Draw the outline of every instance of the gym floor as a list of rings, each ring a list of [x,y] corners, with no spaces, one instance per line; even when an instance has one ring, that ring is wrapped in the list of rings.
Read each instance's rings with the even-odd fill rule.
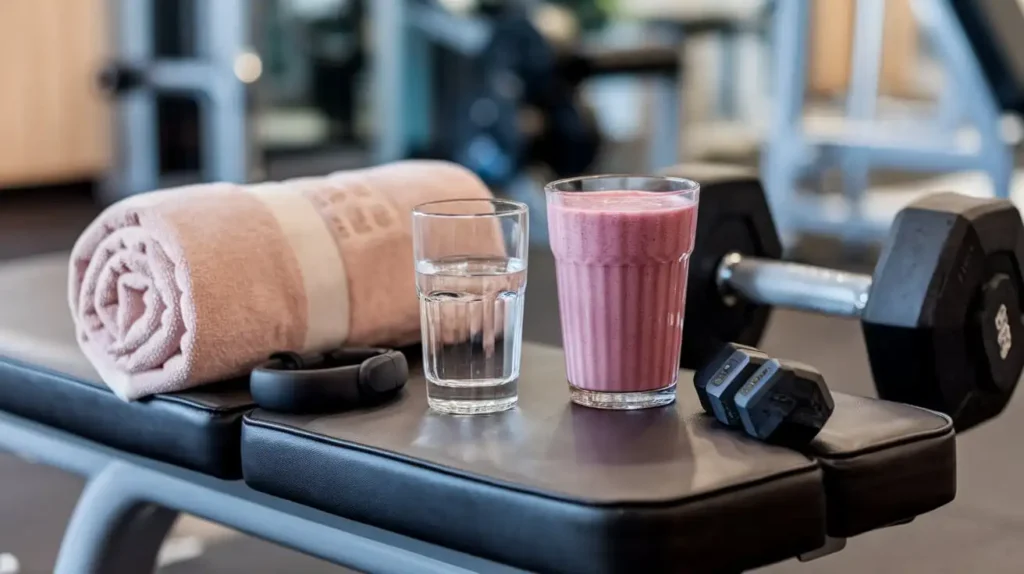
[[[1019,392],[1002,416],[958,438],[959,494],[954,502],[907,525],[883,529],[849,540],[846,550],[808,563],[786,562],[760,570],[767,574],[798,573],[922,572],[951,573],[974,571],[990,573],[1018,573],[1024,559],[1024,499],[1018,486],[1024,481],[1024,464],[1016,432],[1024,433],[1024,396]],[[0,453],[0,551],[17,555],[23,573],[51,573],[62,532],[84,482],[77,477]],[[873,392],[866,354],[857,322],[779,311],[774,316],[762,347],[771,353],[804,361],[820,368],[833,390],[870,396]],[[28,193],[0,194],[0,260],[67,249],[98,210],[91,201],[86,187],[70,186],[48,194]],[[298,572],[313,574],[347,571],[261,541],[192,520],[180,524],[179,533],[204,540],[207,548],[200,557],[160,568],[163,574],[257,573]],[[558,345],[560,341],[553,262],[549,252],[538,250],[531,254],[525,335],[528,340]],[[189,552],[187,543],[173,550],[179,557]],[[826,245],[810,245],[827,254]]]

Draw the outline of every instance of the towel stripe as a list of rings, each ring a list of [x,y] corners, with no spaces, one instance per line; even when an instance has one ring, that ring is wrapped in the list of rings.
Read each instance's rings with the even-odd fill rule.
[[[341,345],[347,340],[350,328],[350,298],[348,280],[344,262],[331,233],[313,205],[295,186],[273,182],[247,186],[246,190],[261,200],[279,223],[297,258],[307,299],[308,311],[308,324],[303,352],[320,351]]]

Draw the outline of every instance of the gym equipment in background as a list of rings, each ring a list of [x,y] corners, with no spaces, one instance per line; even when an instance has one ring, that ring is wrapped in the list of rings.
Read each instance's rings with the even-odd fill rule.
[[[601,137],[592,111],[578,99],[579,83],[590,77],[618,74],[653,76],[665,80],[672,97],[659,99],[659,126],[651,147],[658,168],[677,160],[679,58],[674,45],[603,53],[553,44],[539,32],[530,19],[529,2],[498,1],[484,13],[458,15],[432,0],[381,0],[307,18],[308,64],[290,51],[290,62],[270,45],[264,74],[262,57],[247,50],[251,30],[269,5],[249,5],[238,0],[217,3],[144,1],[128,3],[117,11],[118,37],[115,59],[99,75],[100,86],[111,95],[118,122],[118,158],[104,193],[107,202],[144,191],[206,181],[243,182],[275,170],[301,176],[262,157],[274,151],[262,133],[318,130],[315,116],[283,114],[274,121],[264,121],[267,104],[292,97],[295,84],[310,84],[316,109],[324,113],[327,137],[340,143],[356,141],[355,94],[349,85],[367,62],[372,86],[374,149],[371,161],[382,162],[411,157],[445,158],[467,165],[494,187],[509,187],[529,164],[544,163],[559,177],[578,175],[596,159]],[[375,43],[364,58],[359,32],[342,36],[341,29],[361,29],[362,8],[366,7]],[[310,68],[304,75],[280,77],[277,68],[301,64]],[[269,81],[251,91],[247,85],[265,75]],[[290,142],[279,152],[297,155]],[[214,35],[210,23],[217,22],[218,32]]]
[[[581,174],[597,156],[601,137],[591,111],[578,100],[578,86],[585,79],[616,74],[668,77],[678,89],[679,59],[675,46],[656,46],[627,50],[595,51],[552,45],[531,22],[529,1],[489,2],[485,13],[456,14],[429,0],[386,0],[371,3],[371,17],[377,42],[373,49],[374,101],[379,138],[375,156],[381,162],[412,156],[450,159],[471,168],[492,186],[509,187],[530,163],[543,163],[559,178]],[[669,98],[659,112],[668,128],[652,147],[662,157],[660,168],[677,159],[678,99]]]
[[[680,170],[702,183],[702,194],[695,248],[691,258],[681,363],[685,367],[700,367],[727,341],[755,346],[763,333],[772,305],[861,320],[875,384],[881,398],[929,408],[951,415],[958,430],[966,430],[995,416],[1006,406],[1024,369],[1024,352],[1021,308],[1024,297],[1024,224],[1017,209],[1007,200],[979,198],[949,193],[925,196],[903,209],[896,219],[873,276],[778,261],[778,240],[757,176],[738,176],[729,170],[702,175],[697,168]]]
[[[246,52],[250,2],[239,0],[208,2],[158,2],[154,0],[126,0],[115,3],[115,60],[98,73],[100,86],[112,96],[116,130],[115,144],[119,152],[101,195],[108,202],[136,193],[198,181],[221,181],[244,182],[247,178],[249,143],[246,114],[246,81],[251,79],[253,55]]]
[[[637,19],[657,26],[673,36],[680,46],[686,73],[682,88],[686,108],[677,132],[682,136],[682,156],[688,161],[704,158],[749,158],[758,151],[768,106],[768,31],[773,0],[689,0],[682,2],[659,0],[630,0],[617,3],[616,16],[626,19]]]
[[[996,2],[981,0],[912,0],[913,13],[946,72],[945,83],[935,115],[922,121],[893,120],[891,126],[877,120],[877,98],[885,6],[884,0],[857,0],[854,51],[842,132],[807,133],[802,115],[806,77],[810,0],[776,2],[773,28],[775,109],[762,156],[762,172],[770,203],[784,236],[807,231],[838,235],[848,242],[873,241],[883,237],[900,205],[867,193],[869,172],[877,168],[928,172],[971,170],[986,172],[997,197],[1008,198],[1014,156],[1002,133],[1002,113],[1019,114],[1024,107],[1024,12],[1016,1]],[[841,173],[843,194],[821,197],[799,191],[803,181],[819,179],[832,167]],[[978,137],[968,143],[955,132],[965,122],[973,125]]]
[[[365,165],[365,138],[368,127],[360,111],[367,106],[362,97],[366,83],[363,72],[366,66],[365,0],[327,0],[311,2],[294,2],[287,0],[265,0],[255,3],[252,34],[262,61],[262,71],[251,102],[255,136],[259,144],[267,172],[278,172],[283,164],[322,163],[312,158],[334,156],[339,163]],[[317,173],[324,168],[311,166],[297,169],[299,176]]]
[[[344,8],[314,18],[309,22],[310,64],[313,102],[316,108],[323,111],[328,123],[328,131],[332,139],[351,146],[357,142],[357,79],[365,64],[363,24],[366,0],[350,0],[344,3]]]

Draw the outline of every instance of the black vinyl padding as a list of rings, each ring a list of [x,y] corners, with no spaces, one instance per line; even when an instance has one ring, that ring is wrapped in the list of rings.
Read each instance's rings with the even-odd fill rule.
[[[240,477],[239,454],[240,423],[242,415],[254,406],[243,383],[225,383],[203,392],[160,395],[129,403],[118,398],[107,388],[35,365],[29,365],[0,356],[0,409],[77,434],[115,448],[175,464],[222,478],[234,479]]]
[[[603,506],[585,504],[520,490],[511,485],[476,479],[358,449],[339,448],[334,444],[283,432],[265,432],[271,428],[255,422],[244,429],[247,464],[264,469],[247,472],[250,487],[311,505],[366,523],[529,570],[543,572],[623,572],[635,567],[647,572],[682,572],[711,571],[721,567],[743,569],[782,560],[820,546],[824,541],[821,523],[824,511],[820,472],[813,468],[780,475],[762,483],[744,485],[718,495],[675,502]],[[277,472],[288,466],[303,474],[304,480],[280,480],[265,471]],[[727,548],[727,539],[743,546]],[[721,520],[730,514],[743,520]],[[294,448],[298,440],[305,440],[301,449]]]
[[[817,548],[824,542],[825,500],[820,468],[811,458],[786,449],[768,446],[721,429],[686,401],[672,407],[636,412],[608,412],[579,407],[569,403],[560,350],[525,344],[518,410],[484,417],[455,417],[431,414],[426,408],[424,379],[417,373],[398,400],[382,407],[334,415],[298,417],[258,410],[247,415],[243,424],[243,475],[251,487],[357,520],[515,566],[539,572],[680,572],[743,569],[780,560]],[[683,387],[681,395],[697,400]]]
[[[848,537],[910,519],[952,501],[956,493],[956,445],[952,421],[945,415],[905,405],[833,392],[836,408],[834,414],[805,452],[818,460],[824,472],[827,501],[828,535],[835,537]]]
[[[808,450],[814,459],[761,443],[724,428],[701,412],[687,375],[682,377],[676,406],[640,412],[605,412],[574,406],[568,402],[561,351],[527,344],[524,348],[519,410],[487,417],[459,418],[431,414],[425,404],[424,379],[416,375],[401,398],[387,406],[338,414],[302,417],[257,410],[244,417],[242,444],[243,473],[247,483],[257,489],[350,518],[535,571],[555,572],[708,571],[737,570],[774,562],[821,546],[826,534],[837,536],[908,520],[951,500],[955,494],[955,459],[950,419],[918,408],[837,394],[837,411],[842,411]],[[867,423],[886,415],[901,419],[875,432],[860,432],[857,420]],[[919,464],[931,484],[924,486],[913,471]]]

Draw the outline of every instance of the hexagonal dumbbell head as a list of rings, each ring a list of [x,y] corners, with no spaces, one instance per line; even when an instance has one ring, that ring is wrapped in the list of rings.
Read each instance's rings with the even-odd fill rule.
[[[949,414],[960,432],[996,416],[1006,406],[1024,369],[1024,332],[1021,312],[1024,294],[1024,224],[1016,207],[1008,201],[945,193],[928,196],[912,203],[898,215],[885,248],[876,267],[870,297],[863,316],[863,328],[876,387],[881,398],[929,408]]]
[[[737,392],[734,401],[744,430],[749,435],[762,440],[789,445],[804,445],[817,435],[834,410],[834,402],[823,377],[816,369],[795,361],[771,359],[756,370]]]
[[[694,382],[701,404],[705,411],[727,426],[740,427],[741,422],[733,400],[736,393],[756,370],[770,358],[758,349],[734,343],[728,343],[721,348],[717,354],[694,374]]]

